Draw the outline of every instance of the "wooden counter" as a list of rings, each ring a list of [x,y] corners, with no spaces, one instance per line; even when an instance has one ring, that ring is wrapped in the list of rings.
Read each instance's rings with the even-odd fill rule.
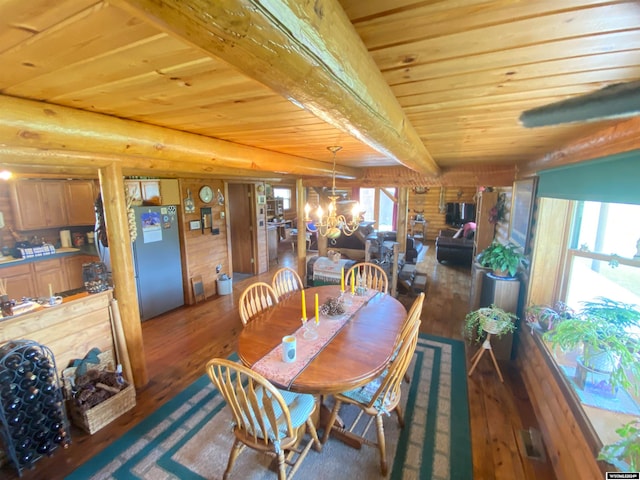
[[[35,341],[44,345],[51,349],[54,355],[59,374],[67,367],[70,360],[84,357],[92,348],[96,347],[103,351],[111,349],[115,352],[112,333],[109,307],[112,296],[112,291],[108,290],[104,292],[93,294],[83,293],[65,298],[62,304],[49,308],[43,308],[24,314],[0,320],[0,346],[10,340],[25,339]]]

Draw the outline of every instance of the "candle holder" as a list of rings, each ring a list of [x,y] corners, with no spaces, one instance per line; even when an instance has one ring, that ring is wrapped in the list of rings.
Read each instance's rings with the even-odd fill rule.
[[[318,338],[318,334],[315,326],[313,322],[309,322],[307,318],[303,317],[301,320],[303,328],[303,338],[310,340],[314,340]]]
[[[350,292],[348,293],[344,292],[341,296],[341,300],[344,306],[349,306],[353,305],[353,300],[355,296],[355,292]]]

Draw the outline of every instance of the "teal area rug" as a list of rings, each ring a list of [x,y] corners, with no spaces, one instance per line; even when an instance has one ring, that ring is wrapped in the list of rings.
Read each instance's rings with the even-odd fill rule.
[[[399,429],[395,415],[384,418],[388,458],[391,468],[388,478],[396,480],[405,479],[473,479],[464,346],[462,342],[421,334],[409,372],[411,381],[403,386],[405,429]],[[219,393],[205,375],[67,477],[71,480],[104,479],[165,479],[196,480],[222,478],[232,443],[231,418]],[[365,445],[357,451],[330,437],[320,454],[312,449],[294,477],[301,480],[321,478],[346,479],[362,479],[381,478],[377,449]],[[231,479],[274,479],[277,475],[268,469],[272,457],[245,448],[239,457],[230,475]],[[341,416],[346,417],[357,412],[342,408]],[[375,435],[375,428],[371,428],[368,434]]]

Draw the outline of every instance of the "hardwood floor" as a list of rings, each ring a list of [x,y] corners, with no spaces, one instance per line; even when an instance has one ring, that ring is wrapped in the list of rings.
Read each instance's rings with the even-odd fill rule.
[[[88,435],[74,427],[72,431],[72,443],[68,448],[38,462],[35,469],[23,472],[22,479],[61,479],[78,465],[86,461],[204,373],[204,364],[212,357],[229,355],[235,349],[237,335],[242,327],[237,311],[237,299],[246,286],[261,279],[270,282],[274,269],[283,266],[295,266],[296,260],[288,243],[281,243],[279,251],[280,263],[272,267],[271,272],[234,283],[232,295],[211,298],[194,306],[184,307],[144,322],[142,328],[150,381],[146,387],[138,390],[136,407],[93,435]],[[516,370],[504,361],[500,365],[506,381],[501,384],[489,360],[484,358],[468,382],[473,454],[474,476],[475,480],[530,479],[555,479],[550,463],[527,458],[521,445],[520,431],[538,427],[522,381]],[[435,247],[431,245],[426,254],[429,276],[427,295],[423,309],[421,330],[425,333],[462,340],[462,323],[468,308],[468,296],[470,284],[470,269],[438,264],[435,258]],[[0,471],[0,478],[15,479],[19,478],[14,468],[5,465]],[[476,351],[477,345],[467,345],[467,358]],[[413,299],[399,297],[407,306]]]

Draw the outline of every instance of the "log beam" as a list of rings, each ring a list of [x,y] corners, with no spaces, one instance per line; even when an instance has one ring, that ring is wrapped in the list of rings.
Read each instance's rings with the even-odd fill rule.
[[[604,157],[633,150],[640,149],[640,116],[631,119],[613,124],[585,137],[576,140],[555,151],[548,154],[541,158],[523,165],[519,169],[519,178],[544,170]]]
[[[60,152],[76,152],[117,156],[127,168],[156,173],[161,170],[170,170],[183,173],[194,169],[211,174],[218,174],[219,169],[235,170],[240,169],[259,173],[276,172],[280,175],[292,174],[302,176],[331,176],[333,167],[331,163],[318,161],[280,153],[142,123],[56,105],[0,95],[0,147],[6,151],[12,148]],[[62,165],[101,167],[114,161],[98,160],[87,154],[84,159],[80,157],[63,161]],[[359,176],[358,169],[336,165],[336,177],[353,179]],[[24,159],[25,163],[33,164],[33,159]]]
[[[439,173],[439,169],[414,128],[337,0],[317,0],[313,2],[248,0],[114,0],[114,4],[148,21],[158,28],[185,41],[234,66],[251,78],[265,85],[280,95],[303,107],[324,121],[362,141],[381,153],[418,172],[431,175]]]
[[[122,324],[134,378],[133,382],[138,389],[148,384],[148,378],[142,333],[135,278],[127,212],[123,175],[120,165],[114,163],[99,170],[99,174],[109,246],[115,295],[118,301]]]

